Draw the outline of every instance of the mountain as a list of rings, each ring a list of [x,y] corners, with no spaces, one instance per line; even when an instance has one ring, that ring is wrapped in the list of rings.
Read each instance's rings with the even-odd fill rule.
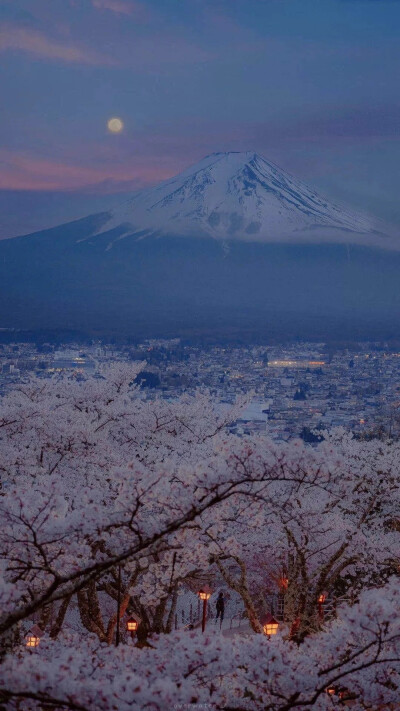
[[[116,228],[122,230],[119,235],[143,234],[142,229],[152,233],[210,237],[220,240],[239,240],[269,242],[281,241],[314,242],[322,239],[347,242],[374,243],[381,228],[377,220],[353,213],[330,202],[302,183],[255,153],[249,152],[212,154],[179,175],[153,188],[142,191],[111,212],[100,232],[104,232]]]
[[[400,241],[373,218],[359,215],[332,203],[255,153],[215,153],[172,179],[138,193],[113,210],[96,214],[52,229],[0,242],[0,327],[28,329],[69,329],[114,336],[207,335],[213,338],[306,337],[386,338],[400,335]]]

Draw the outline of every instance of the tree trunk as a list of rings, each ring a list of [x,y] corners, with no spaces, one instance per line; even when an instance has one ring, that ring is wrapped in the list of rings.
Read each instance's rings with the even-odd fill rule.
[[[68,595],[67,597],[63,599],[60,605],[54,625],[51,627],[50,636],[52,639],[56,639],[62,627],[68,607],[72,598],[72,595]]]
[[[175,585],[172,595],[171,607],[169,613],[167,620],[165,629],[166,633],[170,633],[172,631],[174,623],[176,610],[177,606],[178,596],[178,585]]]
[[[255,633],[263,633],[263,629],[258,617],[253,601],[248,588],[245,564],[240,558],[232,557],[238,565],[240,569],[240,581],[235,580],[231,574],[226,570],[219,559],[215,559],[215,562],[225,581],[231,589],[235,590],[241,596],[251,627]]]
[[[113,638],[115,629],[117,622],[117,613],[115,613],[110,619],[108,623],[106,635],[107,643],[111,645]],[[122,619],[128,607],[130,600],[130,593],[126,592],[123,596],[121,601],[120,610],[120,620]]]
[[[89,584],[89,585],[77,592],[78,605],[81,621],[85,628],[89,631],[97,635],[97,636],[101,642],[107,642],[107,640],[100,612],[100,608],[98,604],[97,593],[96,589],[93,590],[92,583]],[[95,597],[97,600],[97,604],[93,604]]]
[[[46,629],[48,624],[51,619],[52,614],[52,610],[53,604],[51,603],[47,605],[46,605],[41,609],[40,616],[38,624],[42,631],[44,632]]]

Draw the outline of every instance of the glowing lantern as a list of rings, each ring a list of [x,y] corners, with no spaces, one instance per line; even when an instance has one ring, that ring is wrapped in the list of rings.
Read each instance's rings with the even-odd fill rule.
[[[26,646],[30,648],[34,648],[38,646],[40,641],[40,637],[37,636],[32,634],[29,634],[26,639]]]
[[[127,620],[126,624],[126,628],[128,632],[135,633],[137,630],[139,623],[134,617],[132,617]]]
[[[336,693],[336,689],[333,687],[330,687],[326,688],[326,693],[331,696],[335,695]]]
[[[139,626],[141,622],[141,621],[140,617],[134,615],[130,617],[129,617],[126,622],[126,628],[127,632],[131,634],[132,639],[134,638]]]
[[[34,625],[26,637],[26,646],[29,648],[35,648],[39,646],[40,640],[43,633],[42,629],[38,625]]]
[[[327,594],[325,593],[321,593],[318,597],[318,612],[320,620],[323,621],[324,617],[324,610],[323,606],[327,598]]]
[[[279,628],[279,624],[277,620],[271,615],[269,615],[263,623],[263,629],[264,633],[268,636],[275,635],[277,634]]]
[[[209,586],[205,586],[205,588],[200,590],[198,594],[201,600],[206,601],[211,597],[212,592],[210,588],[207,587]]]

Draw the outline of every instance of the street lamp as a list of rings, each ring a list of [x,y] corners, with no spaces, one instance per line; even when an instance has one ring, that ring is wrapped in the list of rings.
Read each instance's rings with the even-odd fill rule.
[[[34,625],[26,637],[26,646],[29,648],[35,648],[39,646],[40,640],[43,632],[38,625]]]
[[[279,624],[277,620],[271,615],[267,615],[267,616],[263,621],[262,619],[263,630],[265,634],[269,637],[272,635],[276,635],[278,631],[279,627]]]
[[[206,585],[198,592],[199,597],[203,602],[203,606],[202,627],[202,631],[204,634],[206,623],[207,607],[207,603],[210,597],[211,597],[212,591],[210,587]]]
[[[324,610],[323,606],[325,602],[327,597],[326,593],[321,593],[318,598],[318,612],[320,620],[323,621],[324,617]]]
[[[132,616],[127,620],[126,625],[126,630],[131,633],[132,639],[133,639],[136,632],[138,628],[140,622],[139,620]]]

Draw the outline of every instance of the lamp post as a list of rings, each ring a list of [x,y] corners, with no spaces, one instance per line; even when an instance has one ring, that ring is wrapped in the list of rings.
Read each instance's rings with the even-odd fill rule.
[[[321,622],[324,620],[324,610],[323,606],[326,600],[327,596],[325,593],[323,593],[319,595],[318,600],[318,612],[319,618]]]
[[[279,627],[279,623],[273,616],[269,614],[261,621],[263,628],[264,634],[269,637],[277,634]]]
[[[207,606],[208,599],[209,599],[212,593],[212,591],[210,587],[206,585],[198,592],[199,597],[203,602],[202,628],[202,632],[204,633],[206,624]]]
[[[132,616],[127,620],[126,624],[126,628],[127,632],[131,633],[132,639],[133,639],[138,628],[139,624],[139,620],[136,618]]]
[[[331,697],[335,695],[336,695],[336,688],[332,686],[330,686],[325,689],[327,695]]]

